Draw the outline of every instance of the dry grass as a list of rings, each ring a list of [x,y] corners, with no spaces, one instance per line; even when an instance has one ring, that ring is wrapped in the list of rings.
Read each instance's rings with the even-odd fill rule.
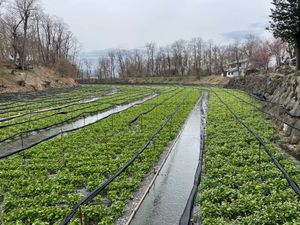
[[[231,78],[219,76],[213,75],[212,76],[208,76],[201,78],[199,82],[201,83],[199,84],[205,84],[220,85],[224,85],[228,84],[228,83],[230,79]]]
[[[39,91],[44,90],[48,88],[71,87],[76,84],[74,80],[70,78],[63,77],[52,70],[48,69],[44,67],[37,67],[31,70],[26,71],[18,70],[7,69],[2,67],[0,70],[0,93],[24,92],[27,91]]]

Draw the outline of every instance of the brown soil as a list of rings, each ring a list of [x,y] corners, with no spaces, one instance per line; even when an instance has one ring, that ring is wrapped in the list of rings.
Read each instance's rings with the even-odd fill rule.
[[[25,71],[8,69],[4,68],[0,68],[0,93],[10,93],[21,92],[40,91],[53,88],[74,87],[76,84],[75,80],[69,77],[64,77],[56,73],[52,70],[42,67],[38,67],[31,70]]]

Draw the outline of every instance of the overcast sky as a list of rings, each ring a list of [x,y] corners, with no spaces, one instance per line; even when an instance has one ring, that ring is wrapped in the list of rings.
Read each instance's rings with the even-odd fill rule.
[[[235,38],[240,38],[246,34],[250,33],[265,36],[269,34],[264,30],[268,23],[271,4],[271,0],[41,0],[44,8],[48,14],[55,15],[61,18],[68,24],[82,46],[84,51],[98,50],[112,48],[127,48],[129,49],[141,47],[148,42],[155,42],[160,45],[167,45],[176,40],[182,39],[189,40],[195,37],[201,37],[206,40],[210,39],[217,43],[227,42]]]

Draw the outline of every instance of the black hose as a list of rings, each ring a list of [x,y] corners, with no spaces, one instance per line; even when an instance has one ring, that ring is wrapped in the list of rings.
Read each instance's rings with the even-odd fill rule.
[[[292,179],[282,166],[274,156],[271,151],[268,147],[264,141],[259,135],[255,133],[252,128],[251,128],[233,112],[233,111],[220,97],[215,91],[211,90],[216,96],[224,105],[227,109],[239,123],[240,123],[247,129],[249,133],[251,133],[264,149],[271,159],[276,166],[281,172],[285,178],[287,180],[289,185],[298,196],[300,196],[300,190],[298,184],[294,181]]]
[[[300,128],[296,127],[289,123],[279,118],[272,114],[261,109],[255,105],[251,103],[246,101],[238,96],[237,97],[234,93],[230,93],[227,91],[225,91],[229,94],[233,96],[243,102],[254,107],[255,108],[259,111],[269,116],[282,123],[287,125],[292,128],[300,132]]]
[[[11,152],[3,154],[2,155],[0,151],[0,160],[4,159],[8,157],[19,153],[24,151],[25,150],[29,149],[39,144],[49,140],[61,134],[66,133],[72,132],[78,130],[92,125],[99,121],[100,120],[98,120],[94,122],[81,127],[71,129],[64,131],[60,132],[62,133],[57,133],[41,140],[35,143],[21,149],[17,150],[11,150]],[[113,113],[107,116],[102,118],[101,120],[106,119],[116,114],[123,112],[124,111],[120,111],[120,112]],[[138,105],[137,103],[136,105]]]
[[[145,150],[152,142],[159,133],[169,122],[173,117],[179,110],[182,107],[183,103],[181,103],[176,109],[173,113],[170,114],[166,120],[154,133],[147,142],[130,160],[115,174],[110,178],[104,181],[98,188],[93,191],[85,198],[72,208],[71,212],[69,212],[67,216],[60,222],[60,225],[64,225],[68,224],[75,215],[79,208],[83,205],[85,205],[92,201],[98,194],[102,191],[111,183],[121,174],[138,158],[138,156],[142,154]]]
[[[149,113],[153,111],[156,107],[161,106],[161,105],[175,96],[179,93],[183,91],[184,89],[181,90],[175,93],[171,96],[169,98],[165,99],[161,102],[157,104],[156,104],[151,108],[150,109],[139,114],[133,119],[132,120],[128,122],[129,127],[130,126],[137,121],[140,117]]]
[[[30,112],[29,112],[21,114],[13,115],[8,117],[2,118],[0,118],[0,122],[10,121],[10,120],[22,117],[29,115],[43,113],[51,111],[55,111],[58,110],[72,106],[76,105],[87,104],[91,102],[83,102],[78,101],[74,102],[60,106],[50,108],[46,109],[44,108],[46,107],[37,107],[33,109],[41,109],[36,111]],[[17,112],[20,110],[15,110],[13,111],[9,111],[12,112]],[[98,100],[102,97],[106,95],[102,95],[101,97],[100,95]],[[4,113],[8,113],[10,112],[6,112]],[[0,114],[2,114],[1,111]],[[41,110],[44,109],[46,110]]]
[[[66,111],[53,113],[54,114],[44,116],[39,118],[35,118],[33,119],[20,122],[13,123],[4,125],[0,125],[0,129],[18,125],[26,123],[38,121],[42,119],[51,117],[57,115],[66,114],[93,107],[99,105],[97,106],[105,104],[113,103],[112,100],[116,101],[116,100],[120,101],[119,100],[127,99],[128,97],[127,95],[126,97],[120,96],[112,96],[111,98],[109,97],[101,100],[105,100],[105,102],[102,101],[100,104],[98,102],[90,104],[90,105],[82,107],[77,108],[73,110]],[[97,111],[83,112],[81,115],[85,113],[95,113],[99,112],[99,110],[95,110]],[[137,93],[136,92],[133,96],[133,97],[139,94]],[[0,140],[0,143],[4,141],[2,140]],[[57,125],[58,124],[53,124],[53,126]],[[34,130],[30,132],[37,131],[35,130]],[[38,128],[41,129],[45,129],[43,128]],[[28,133],[27,131],[24,132]],[[106,101],[109,100],[111,101]],[[19,132],[18,134],[20,134]]]

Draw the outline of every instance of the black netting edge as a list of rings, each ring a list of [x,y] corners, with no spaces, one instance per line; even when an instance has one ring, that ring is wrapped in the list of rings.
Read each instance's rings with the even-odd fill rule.
[[[289,123],[281,119],[280,119],[274,115],[261,109],[255,105],[251,103],[246,101],[238,96],[237,96],[233,93],[231,93],[229,94],[243,102],[252,106],[263,113],[284,124],[285,124],[294,129],[298,131],[300,131],[300,128],[296,127]],[[289,113],[287,109],[286,109],[281,105],[277,103],[272,103],[280,106],[284,109],[284,111],[285,113],[290,116],[296,118],[300,118],[300,116],[293,115]],[[225,92],[229,93],[228,91]],[[264,100],[259,100],[262,101]]]
[[[128,126],[130,126],[134,123],[143,115],[145,115],[151,112],[156,108],[159,106],[163,105],[164,103],[172,98],[183,91],[185,90],[183,89],[179,91],[170,96],[169,98],[165,99],[161,102],[155,105],[151,108],[150,109],[139,114],[133,119],[132,120],[128,122]]]
[[[82,117],[94,114],[100,113],[104,111],[112,109],[114,107],[113,105],[104,109],[93,111],[84,112],[77,115],[61,122],[55,123],[56,124],[51,124],[46,126],[33,129],[22,132],[17,133],[4,139],[0,140],[0,144],[5,142],[11,140],[15,139],[17,137],[28,134],[34,132],[36,132],[58,126],[64,124],[68,123],[76,119],[82,118]],[[132,101],[126,101],[128,102],[124,102],[121,104],[127,104]],[[117,99],[120,100],[127,99],[127,97],[123,97],[125,98]],[[133,101],[137,99],[141,99],[139,98],[134,98]],[[106,102],[102,104],[107,104],[110,102]],[[70,112],[74,112],[78,110],[73,110]],[[57,115],[62,113],[58,113],[54,115]],[[137,94],[136,94],[137,96],[139,95]],[[136,95],[132,96],[135,97],[135,96]],[[101,103],[100,105],[102,105]]]
[[[99,121],[99,120],[92,123],[88,124],[85,126],[68,130],[67,131],[63,131],[60,133],[55,134],[49,137],[43,139],[38,142],[35,143],[24,148],[14,151],[11,152],[6,154],[0,155],[0,160],[4,159],[10,156],[17,154],[33,147],[41,143],[49,140],[63,133],[67,133],[75,131],[92,125]],[[120,112],[113,113],[107,116],[102,118],[101,120],[106,119],[112,116],[120,113],[124,111],[120,111]],[[141,103],[133,105],[136,106],[141,104],[143,103]]]
[[[60,225],[65,225],[69,223],[75,215],[79,208],[83,205],[85,205],[92,201],[98,194],[102,191],[112,182],[121,174],[135,161],[138,156],[142,154],[145,150],[151,143],[162,129],[166,126],[176,113],[179,111],[183,104],[183,101],[182,103],[178,105],[175,111],[169,115],[169,116],[166,120],[154,133],[150,138],[146,144],[125,164],[117,173],[110,178],[104,181],[98,188],[93,191],[85,198],[79,203],[73,207],[71,211],[60,223]]]
[[[238,122],[242,124],[248,131],[250,133],[254,136],[257,141],[258,141],[265,151],[269,156],[275,165],[281,172],[285,178],[288,182],[289,185],[298,196],[300,196],[300,190],[298,184],[294,181],[292,179],[286,171],[274,156],[269,148],[261,137],[251,128],[239,117],[235,114],[231,108],[225,103],[215,91],[211,90],[217,97],[222,103]]]
[[[205,124],[202,119],[200,126],[200,149],[199,160],[198,164],[194,178],[194,183],[184,210],[181,216],[179,223],[179,225],[190,225],[193,213],[193,211],[195,200],[197,196],[199,186],[201,181],[202,171],[203,159],[205,147],[205,130],[204,128]],[[199,105],[201,110],[203,116],[204,112],[203,102],[204,98],[202,93],[202,97]]]

